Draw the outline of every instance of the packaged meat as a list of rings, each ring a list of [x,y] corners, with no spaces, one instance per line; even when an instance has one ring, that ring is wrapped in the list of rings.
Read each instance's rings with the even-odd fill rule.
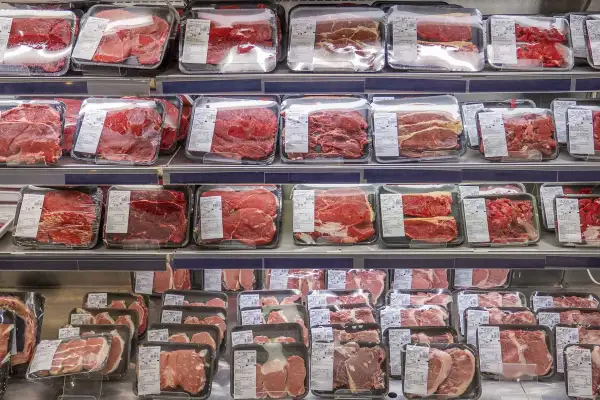
[[[162,306],[170,305],[181,306],[210,307],[219,307],[227,309],[228,305],[228,297],[226,293],[218,291],[182,290],[177,290],[169,289],[162,294]]]
[[[330,305],[368,305],[373,306],[373,303],[371,299],[371,294],[368,290],[358,289],[351,290],[339,289],[331,289],[329,290],[315,290],[308,293],[306,297],[306,304],[309,309],[323,307]]]
[[[552,338],[552,333],[550,329],[544,326],[530,325],[481,325],[477,328],[477,345],[481,361],[481,375],[490,379],[500,379],[515,380],[526,376],[540,380],[547,380],[554,376],[555,371],[554,358],[554,349],[551,344]],[[492,360],[502,360],[496,363]]]
[[[260,279],[261,271],[249,269],[204,269],[202,276],[202,283],[198,285],[198,273],[194,272],[194,288],[201,288],[205,291],[224,291],[228,293],[259,289],[261,287],[261,283]]]
[[[241,360],[233,364],[230,379],[230,393],[232,398],[237,399],[300,399],[305,397],[309,390],[309,358],[308,349],[302,343],[265,343],[263,344],[242,344],[235,347],[232,351],[232,360]]]
[[[451,292],[446,289],[413,290],[406,289],[392,289],[386,293],[386,304],[392,306],[419,305],[438,305],[443,306],[449,309],[452,302],[453,301]]]
[[[527,299],[523,293],[518,291],[499,291],[477,290],[461,290],[453,292],[454,300],[452,304],[453,312],[456,317],[454,324],[459,329],[461,334],[465,336],[464,325],[464,315],[466,310],[470,307],[487,307],[491,308],[496,307],[527,307],[528,304]]]
[[[280,145],[281,161],[288,163],[367,163],[371,157],[371,130],[369,125],[370,113],[370,107],[368,101],[362,96],[287,96],[281,104],[281,130]]]
[[[192,6],[182,27],[179,51],[179,68],[182,72],[190,74],[206,72],[227,73],[270,72],[274,70],[277,62],[279,45],[276,13],[273,8],[211,9],[204,6]]]
[[[193,196],[191,188],[187,186],[171,186],[145,185],[143,186],[113,186],[108,190],[103,242],[109,247],[122,248],[175,248],[187,246],[189,238],[190,222],[192,214]]]
[[[448,269],[443,269],[393,269],[391,288],[396,289],[449,289],[450,274],[452,270]]]
[[[380,344],[382,342],[381,337],[381,330],[379,324],[371,322],[372,323],[348,324],[327,324],[311,328],[311,342],[326,342],[330,341],[339,342],[355,342]]]
[[[592,194],[596,191],[595,184],[583,182],[572,182],[568,183],[545,183],[541,185],[538,199],[538,203],[541,209],[544,228],[551,231],[555,230],[555,213],[554,200],[557,196],[570,195],[583,195]]]
[[[122,6],[111,4],[96,4],[91,7],[83,17],[80,24],[81,28],[72,55],[73,60],[83,68],[96,66],[138,69],[155,69],[163,62],[169,38],[174,27],[175,19],[175,13],[169,7],[151,6]]]
[[[600,32],[600,25],[598,22],[600,18],[597,14],[591,14],[586,17],[584,21],[584,36],[585,44],[587,52],[586,53],[588,64],[594,68],[600,69],[600,57],[598,35]]]
[[[548,327],[552,329],[559,324],[579,325],[590,326],[600,326],[600,310],[593,308],[571,307],[547,307],[542,308],[538,308],[535,315],[536,315],[537,323]]]
[[[462,184],[458,185],[460,199],[469,196],[484,194],[505,194],[526,193],[527,191],[523,183],[513,182],[515,183],[508,183],[496,184],[492,183],[480,184]]]
[[[42,340],[37,346],[27,372],[27,379],[32,380],[42,379],[46,378],[84,374],[102,373],[108,361],[111,347],[112,336],[108,334],[96,334],[83,337],[70,338],[55,340]]]
[[[10,362],[11,376],[24,377],[33,354],[35,346],[39,343],[41,335],[44,313],[45,298],[39,293],[35,292],[6,292],[0,292],[0,310],[6,310],[14,314],[14,325],[15,333],[12,339],[16,341],[16,346],[13,344],[10,349]],[[16,348],[16,352],[11,351]]]
[[[594,13],[580,12],[569,12],[564,16],[569,24],[573,53],[575,60],[578,61],[587,60],[587,48],[584,30],[585,21],[587,16]]]
[[[136,311],[138,315],[138,329],[137,333],[140,338],[144,336],[148,325],[149,311],[149,307],[148,300],[143,295],[115,292],[89,292],[84,295],[82,306],[88,308],[103,308],[128,309]]]
[[[68,319],[68,324],[75,326],[86,325],[121,325],[126,326],[129,330],[131,338],[131,348],[133,353],[137,347],[139,327],[139,319],[140,313],[136,310],[132,309],[112,308],[97,308],[83,307],[81,308],[75,308],[70,311]]]
[[[333,324],[337,324],[343,326],[370,323],[376,323],[376,317],[375,319],[376,310],[369,305],[361,304],[346,304],[342,305],[330,305],[323,307],[308,309],[311,331],[315,327],[325,326]]]
[[[511,270],[498,268],[492,269],[461,269],[463,268],[453,270],[453,289],[504,289],[510,286],[512,278]]]
[[[560,145],[566,145],[568,141],[567,112],[569,108],[579,106],[594,106],[600,104],[597,99],[566,98],[556,98],[551,103],[551,110],[553,114],[557,136],[557,140]]]
[[[404,378],[403,393],[409,399],[438,398],[479,399],[482,393],[482,385],[481,381],[479,355],[473,346],[455,343],[451,344],[407,344],[402,354],[403,374]]]
[[[62,154],[61,144],[65,110],[64,104],[56,101],[43,101],[33,100],[29,101],[13,100],[1,100],[0,105],[0,140],[2,144],[0,151],[0,165],[12,166],[49,166],[57,163]]]
[[[534,291],[531,295],[531,305],[533,310],[536,311],[541,308],[545,308],[558,307],[563,308],[567,307],[590,308],[600,308],[600,299],[596,294],[590,293],[564,291],[562,292],[554,292]]]
[[[457,246],[463,243],[464,239],[463,227],[461,219],[459,195],[456,185],[450,184],[441,185],[381,185],[378,190],[380,231],[383,244],[389,247],[411,248],[416,247],[444,247]]]
[[[220,307],[205,307],[183,306],[164,306],[161,308],[160,323],[165,324],[190,324],[211,325],[218,326],[219,330],[220,345],[225,341],[227,333],[227,309]]]
[[[470,196],[462,200],[462,206],[467,242],[472,246],[523,246],[535,244],[540,240],[540,227],[536,202],[533,195],[526,193],[521,194],[489,195]]]
[[[487,22],[487,46],[488,62],[493,68],[507,70],[570,70],[574,64],[574,59],[568,22],[563,17],[552,17],[517,15],[492,15]]]
[[[295,185],[292,191],[294,243],[298,245],[338,245],[371,244],[376,242],[378,237],[376,229],[376,213],[375,186],[367,184],[339,185],[308,185]]]
[[[153,165],[158,157],[161,141],[165,110],[161,102],[153,100],[87,98],[83,103],[81,107],[71,153],[72,158],[96,164],[149,165]]]
[[[397,69],[440,71],[482,71],[485,65],[482,16],[478,9],[463,8],[459,9],[442,6],[420,6],[396,5],[389,7],[386,14],[388,35],[387,44],[388,56],[387,60],[390,67]]]
[[[76,337],[82,339],[99,334],[111,337],[110,347],[108,355],[108,359],[104,368],[101,371],[104,380],[121,380],[126,376],[129,370],[129,363],[131,359],[132,347],[132,343],[130,331],[128,327],[123,325],[82,325],[74,326],[69,324],[59,329],[59,339]]]
[[[591,106],[582,105],[580,106],[568,106],[567,111],[566,125],[567,127],[567,149],[570,155],[577,159],[590,160],[600,160],[600,106],[596,105]]]
[[[366,6],[353,5],[351,6],[299,6],[292,8],[289,12],[289,34],[287,60],[288,67],[294,71],[304,71],[375,72],[383,69],[385,60],[385,14],[382,10]]]
[[[371,296],[371,302],[377,306],[383,305],[385,301],[383,294],[389,289],[387,270],[363,269],[337,270],[329,269],[327,272],[327,289],[334,289],[356,290],[361,289],[368,291]]]
[[[406,305],[402,306],[385,306],[379,310],[379,322],[383,331],[390,327],[411,327],[434,326],[438,327],[451,326],[452,319],[449,311],[446,307],[437,305]]]
[[[325,273],[324,269],[267,269],[264,273],[264,289],[298,289],[303,295],[307,295],[309,291],[314,290],[326,289],[325,277]]]
[[[250,308],[242,310],[238,313],[238,325],[274,324],[293,322],[300,324],[303,332],[304,343],[308,345],[308,317],[306,309],[304,306],[296,304],[289,304],[285,305],[278,305]]]
[[[57,76],[64,75],[69,69],[72,48],[75,41],[75,32],[77,28],[76,16],[73,12],[66,10],[38,10],[16,9],[1,9],[0,15],[7,23],[6,30],[10,30],[5,40],[2,63],[0,61],[0,74],[5,75],[50,76]]]
[[[277,247],[280,239],[282,216],[282,191],[280,186],[274,185],[203,185],[197,189],[194,231],[194,239],[197,245],[206,248],[230,248],[234,249],[271,248]],[[227,283],[228,278],[222,280]]]
[[[461,111],[462,119],[467,138],[467,143],[470,148],[477,150],[479,146],[479,140],[476,119],[476,115],[478,111],[484,109],[499,110],[519,108],[536,108],[534,101],[527,99],[516,99],[514,98],[509,100],[495,101],[472,101],[461,103]]]
[[[387,352],[383,345],[369,342],[313,342],[311,350],[311,391],[315,396],[324,397],[353,395],[355,396],[384,397],[388,391],[389,387],[388,365]]]
[[[275,156],[279,116],[279,106],[276,97],[216,97],[202,96],[195,100],[190,126],[191,126],[186,142],[185,153],[188,158],[206,163],[271,164]]]
[[[474,345],[477,343],[477,330],[478,326],[483,324],[498,325],[508,324],[519,325],[537,325],[536,315],[527,307],[468,307],[464,312],[463,316],[464,326],[461,327],[461,331],[465,333],[467,343]]]
[[[78,116],[84,99],[82,98],[55,98],[55,100],[64,104],[65,108],[64,125],[62,141],[62,148],[63,154],[70,154],[76,129]]]
[[[592,344],[568,344],[564,349],[564,353],[556,356],[564,359],[565,379],[565,390],[569,399],[574,400],[585,398],[590,398],[595,399],[600,393],[600,346]],[[581,379],[582,376],[592,378],[591,380]]]
[[[600,345],[600,326],[588,327],[564,324],[558,324],[554,330],[554,335],[555,351],[557,363],[557,375],[562,377],[565,372],[563,353],[566,346],[570,344],[587,344]]]
[[[248,308],[267,306],[273,306],[291,304],[302,304],[302,294],[297,290],[286,290],[247,290],[238,294],[237,300],[238,311]]]
[[[555,197],[554,201],[556,228],[558,242],[566,246],[581,246],[600,247],[600,195],[589,195],[564,195]]]
[[[15,335],[15,328],[16,319],[14,313],[5,309],[0,309],[0,397],[4,396],[6,389],[6,384],[10,373],[11,361],[10,363],[11,355],[11,350],[13,347],[13,342]]]
[[[520,108],[518,109],[504,109],[500,110],[482,109],[476,113],[476,121],[479,139],[479,151],[486,160],[498,162],[543,161],[556,159],[559,153],[555,128],[552,112],[548,109],[536,108]]]
[[[21,195],[16,214],[16,229],[13,235],[13,244],[21,248],[36,249],[91,249],[96,245],[99,235],[103,197],[102,189],[96,187],[46,188],[31,186],[23,186],[21,190]]]
[[[216,356],[210,345],[197,343],[178,343],[146,342],[139,346],[137,355],[136,376],[133,393],[140,399],[152,399],[163,396],[168,398],[178,397],[199,400],[207,399],[211,392],[214,360]]]
[[[231,330],[231,343],[233,347],[242,344],[286,343],[304,343],[304,333],[302,325],[296,322],[288,322],[290,323],[266,324],[242,325],[235,325]]]
[[[131,273],[132,277],[132,291],[148,295],[152,297],[161,297],[164,292],[170,289],[177,290],[191,290],[191,271],[187,269],[181,269],[173,270],[168,262],[165,271],[148,271]]]

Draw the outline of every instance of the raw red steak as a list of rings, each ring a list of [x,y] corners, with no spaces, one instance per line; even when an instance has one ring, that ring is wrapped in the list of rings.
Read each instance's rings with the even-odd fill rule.
[[[349,342],[347,341],[361,342],[380,343],[380,335],[378,331],[373,329],[369,330],[362,330],[354,332],[349,332],[342,330],[338,329],[334,329],[333,332],[334,337],[334,341],[338,342],[340,341]]]
[[[426,156],[451,154],[451,151],[456,151],[459,147],[459,137],[462,132],[463,128],[461,121],[449,112],[441,111],[414,111],[409,113],[403,112],[397,113],[398,138],[400,155],[417,158]]]
[[[567,311],[560,312],[560,323],[567,324],[572,324],[593,325],[595,326],[600,325],[600,312],[583,312],[579,310],[569,310]]]
[[[446,243],[456,240],[458,233],[457,223],[454,217],[451,216],[447,217],[421,218],[409,218],[404,220],[405,236],[416,242],[439,243]]]
[[[473,269],[472,271],[471,286],[462,286],[455,282],[455,287],[470,287],[482,289],[487,289],[496,288],[504,286],[508,278],[509,272],[510,274],[510,269]]]
[[[448,216],[452,214],[452,202],[453,204],[452,194],[449,192],[437,191],[439,192],[417,193],[413,194],[407,193],[402,194],[402,203],[404,216],[409,217],[431,217]]]
[[[54,100],[62,102],[65,106],[66,110],[65,115],[65,119],[62,142],[62,148],[64,153],[70,153],[72,147],[74,136],[76,130],[77,120],[81,106],[83,102],[83,99],[65,98],[57,98]]]
[[[111,332],[112,339],[111,340],[110,349],[107,362],[102,372],[104,374],[109,374],[117,370],[121,361],[124,348],[125,348],[125,343],[123,339],[120,335],[116,329]]]
[[[386,353],[384,349],[377,345],[372,347],[362,346],[354,342],[350,342],[345,344],[335,344],[333,366],[334,364],[333,379],[333,385],[334,389],[344,388],[350,390],[351,392],[358,393],[362,390],[374,390],[383,389],[385,385],[385,366]]]
[[[525,243],[529,241],[536,241],[539,237],[539,232],[536,231],[533,220],[534,216],[534,206],[531,201],[525,200],[512,200],[508,198],[499,198],[495,199],[486,199],[487,220],[490,239],[491,243]]]
[[[436,334],[429,334],[422,332],[418,332],[414,333],[411,333],[411,341],[414,343],[421,343],[425,344],[438,343],[454,343],[455,341],[453,336],[451,332]],[[410,330],[414,332],[414,329]]]
[[[162,132],[160,146],[160,150],[166,152],[173,150],[177,143],[179,128],[179,119],[180,109],[173,102],[166,98],[158,97],[148,98],[125,97],[129,99],[148,100],[154,100],[160,103],[164,109],[164,123],[162,127]]]
[[[552,355],[548,349],[546,340],[549,340],[544,331],[540,330],[535,331],[515,330],[502,330],[500,333],[500,338],[502,357],[502,363],[507,364],[536,364],[534,376],[540,376],[546,375],[551,369],[553,364],[553,359]],[[522,369],[516,368],[507,368],[505,364],[504,377],[513,379],[518,378],[526,374]]]
[[[371,295],[372,303],[377,304],[386,287],[387,276],[387,272],[382,270],[357,270],[350,270],[346,272],[346,282],[345,289],[367,289]],[[363,299],[361,302],[366,303]]]
[[[585,243],[598,243],[600,240],[600,198],[587,198],[578,200],[579,205],[580,227],[582,238]]]

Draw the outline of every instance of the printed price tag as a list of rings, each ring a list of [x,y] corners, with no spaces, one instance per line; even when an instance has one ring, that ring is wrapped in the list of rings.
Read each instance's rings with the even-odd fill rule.
[[[232,345],[235,346],[241,344],[252,344],[254,339],[253,340],[253,335],[251,330],[244,330],[246,331],[242,331],[232,332],[231,337],[232,341]]]
[[[585,155],[595,155],[594,144],[594,137],[592,119],[592,111],[587,109],[575,109],[571,108],[567,110],[568,132],[568,138],[569,154]]]
[[[45,370],[50,370],[52,365],[52,361],[59,345],[61,344],[62,340],[42,340],[37,346],[32,360],[29,367],[28,373],[32,373]]]
[[[181,295],[169,294],[165,294],[164,296],[163,305],[167,305],[180,306],[184,305],[185,297],[186,296]]]
[[[188,141],[188,151],[203,152],[209,153],[211,150],[217,113],[217,108],[212,108],[196,107],[194,110],[193,120]]]
[[[427,395],[428,366],[429,350],[429,346],[422,346],[406,345],[406,373],[403,378],[404,392],[414,394],[423,395]]]
[[[398,376],[402,375],[402,353],[404,350],[404,345],[411,343],[411,333],[410,329],[391,329],[388,331],[389,339],[390,361],[390,367],[392,375]]]
[[[16,237],[31,238],[36,238],[45,195],[27,193],[23,195],[23,197],[17,223],[15,235]]]
[[[372,98],[372,102],[375,103],[383,101],[392,100],[396,99],[395,98],[394,96],[375,96],[373,97]]]
[[[537,314],[538,324],[541,325],[549,327],[551,329],[553,329],[556,325],[560,323],[560,314],[556,312],[540,312],[538,313]]]
[[[195,19],[187,19],[185,26],[185,36],[183,44],[182,58],[181,61],[185,63],[206,64],[207,59],[209,34],[211,20]]]
[[[472,287],[472,281],[473,269],[454,269],[454,287],[468,288]]]
[[[8,42],[11,29],[12,25],[12,18],[8,17],[0,17],[0,62],[4,61],[5,54],[8,47]]]
[[[290,62],[312,64],[313,62],[315,42],[316,23],[315,19],[303,18],[296,18],[291,19],[290,36],[291,37],[288,57]]]
[[[256,350],[238,350],[234,352],[233,360],[234,360],[233,370],[234,390],[233,388],[234,399],[252,399],[256,398],[256,376],[257,354]]]
[[[106,233],[128,233],[128,225],[130,205],[130,199],[131,191],[110,190],[109,193],[106,221]]]
[[[587,28],[589,45],[591,50],[591,57],[594,65],[600,65],[600,20],[596,19],[589,19],[585,21]]]
[[[250,310],[243,310],[241,311],[241,315],[242,325],[249,325],[264,324],[264,320],[261,309],[252,309]]]
[[[103,34],[110,21],[109,19],[93,17],[87,17],[83,26],[80,30],[77,41],[72,53],[72,57],[76,59],[91,60],[93,57],[103,36]]]
[[[394,276],[393,289],[412,289],[412,269],[394,269]]]
[[[222,291],[222,269],[205,269],[204,272],[204,283],[203,287],[205,291]]]
[[[546,220],[547,226],[551,228],[555,228],[554,202],[554,199],[558,196],[564,195],[562,186],[542,186],[540,189],[540,194],[541,198],[544,208],[544,212]]]
[[[135,273],[135,285],[134,292],[136,293],[149,294],[153,294],[154,276],[154,271],[142,271]]]
[[[478,298],[478,294],[469,294],[459,293],[457,297],[458,308],[460,325],[459,328],[462,334],[464,334],[464,313],[467,308],[474,307],[479,307]]]
[[[478,196],[479,194],[479,187],[476,185],[459,185],[459,191],[461,199],[463,199],[468,196]]]
[[[65,327],[59,329],[58,338],[61,339],[76,337],[80,337],[80,328],[78,327]]]
[[[556,131],[557,135],[557,139],[559,143],[567,143],[567,108],[576,106],[576,101],[556,100],[553,103],[553,113],[555,121]]]
[[[107,293],[89,293],[87,297],[87,302],[86,306],[89,308],[106,308],[108,303],[107,300]]]
[[[533,308],[534,312],[541,308],[549,308],[554,307],[554,300],[552,296],[533,296],[532,301]]]
[[[403,64],[417,60],[418,55],[417,48],[417,20],[415,17],[402,15],[393,18],[392,23],[393,49],[394,57],[402,60]]]
[[[70,324],[75,325],[81,325],[88,324],[91,322],[92,316],[89,314],[71,314],[70,317]]]
[[[269,289],[274,290],[287,289],[288,283],[288,279],[289,275],[287,269],[272,269],[270,274],[269,285]]]
[[[374,139],[375,154],[379,157],[398,157],[399,155],[398,133],[397,122],[397,117],[396,113],[390,113],[376,112],[374,115]]]
[[[255,307],[259,307],[261,306],[259,294],[240,294],[239,299],[239,309],[250,308]]]
[[[462,107],[463,113],[463,117],[465,129],[467,133],[469,141],[472,146],[479,146],[479,141],[476,120],[476,115],[478,111],[484,109],[484,105],[480,103],[475,104],[464,104]]]
[[[182,322],[182,311],[174,310],[162,310],[161,323],[170,323],[181,324]]]
[[[579,332],[578,328],[573,328],[556,326],[556,349],[557,373],[564,373],[564,357],[562,357],[564,349],[567,344],[575,343],[579,343]]]
[[[139,370],[137,375],[138,383],[137,388],[138,392],[138,396],[150,395],[155,394],[160,394],[160,383],[161,379],[160,370],[160,346],[140,346],[138,350],[138,360]]]
[[[491,18],[490,21],[492,53],[490,58],[494,64],[502,64],[513,65],[517,64],[515,24],[513,19]]]
[[[395,306],[401,306],[410,305],[411,301],[410,298],[410,294],[405,293],[401,293],[391,292],[390,295],[390,305]]]
[[[578,199],[566,198],[556,198],[555,202],[556,206],[557,226],[557,230],[559,242],[566,243],[582,243],[582,235],[580,225],[579,203]]]
[[[580,15],[571,13],[569,17],[570,29],[573,49],[573,53],[574,57],[581,58],[586,58],[587,53],[585,40],[584,35],[584,21],[587,15]]]
[[[310,329],[311,333],[312,341],[315,342],[333,342],[334,340],[333,331],[331,327],[315,327]]]
[[[169,338],[169,330],[165,328],[166,329],[153,329],[148,331],[147,340],[153,342],[151,341],[158,342],[168,342]]]
[[[480,325],[484,325],[489,324],[489,312],[486,310],[477,310],[467,309],[467,343],[470,344],[476,345],[477,341],[477,329]]]
[[[480,354],[480,366],[481,372],[502,373],[503,367],[500,340],[500,329],[496,326],[479,326],[477,330],[479,354]]]
[[[314,209],[315,197],[314,190],[293,190],[293,233],[314,232],[315,228],[314,214],[315,210]]]
[[[310,370],[311,379],[310,386],[312,390],[327,391],[333,391],[333,365],[334,343],[316,342],[312,342],[311,372]]]
[[[223,239],[222,201],[221,196],[209,196],[207,197],[200,197],[200,221],[201,239]]]
[[[505,129],[501,113],[497,112],[484,112],[478,114],[479,122],[484,149],[484,157],[507,157],[508,153]]]
[[[575,346],[567,348],[565,354],[567,366],[567,393],[569,397],[582,397],[595,398],[592,381],[592,358],[590,349]]]
[[[310,326],[312,327],[326,325],[330,324],[330,313],[329,309],[325,308],[319,309],[313,309],[309,310]]]
[[[327,270],[327,289],[346,289],[346,270]]]
[[[382,217],[382,233],[384,237],[405,237],[403,208],[402,195],[400,194],[393,194],[380,194],[380,201]]]
[[[307,297],[307,305],[309,309],[322,307],[326,307],[327,305],[327,296],[323,295],[319,295],[309,294]]]
[[[76,152],[88,154],[96,154],[97,149],[104,125],[107,113],[107,110],[95,109],[97,110],[91,110],[85,113],[78,133],[77,134],[74,145],[74,151]]]
[[[400,314],[401,314],[399,309],[389,308],[385,308],[380,311],[380,323],[382,333],[386,329],[392,327],[401,327],[401,321]]]
[[[487,212],[484,198],[467,198],[462,200],[463,204],[466,228],[468,241],[472,243],[485,243],[490,242],[489,232],[487,220]]]
[[[285,153],[308,153],[308,112],[293,112],[287,111],[285,117]]]

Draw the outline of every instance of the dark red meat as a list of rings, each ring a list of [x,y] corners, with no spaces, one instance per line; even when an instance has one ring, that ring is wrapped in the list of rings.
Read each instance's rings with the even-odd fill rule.
[[[417,24],[417,34],[419,39],[431,42],[456,42],[463,41],[467,42],[472,40],[472,26],[449,23],[445,23],[442,21],[419,21]]]
[[[553,27],[548,29],[542,29],[537,27],[531,26],[523,26],[519,24],[515,24],[515,33],[517,42],[523,42],[532,43],[536,42],[557,43],[562,43],[566,41],[566,36],[562,32],[557,29]]]
[[[170,101],[164,98],[146,98],[126,97],[126,98],[146,100],[154,100],[161,103],[164,109],[164,123],[162,127],[162,133],[160,147],[160,151],[167,151],[172,150],[178,140],[179,122],[179,108]]]
[[[450,192],[432,192],[428,193],[402,194],[403,211],[405,216],[410,217],[428,217],[447,216],[452,214],[452,196]]]
[[[534,26],[522,26],[515,23],[515,31],[517,43],[517,58],[520,60],[526,60],[530,61],[537,60],[544,67],[564,67],[567,62],[567,57],[563,46],[567,43],[567,39],[564,33],[555,28],[542,29]]]
[[[401,155],[414,158],[436,155],[443,155],[449,151],[459,149],[459,137],[463,129],[462,122],[449,112],[441,111],[417,111],[415,112],[403,112],[397,113],[397,120],[399,151]]]
[[[59,101],[65,104],[65,120],[63,133],[62,146],[63,152],[69,153],[72,147],[74,135],[76,130],[77,120],[81,106],[83,101],[82,99],[64,98],[56,98],[55,100]]]
[[[530,201],[524,200],[511,200],[507,198],[500,198],[496,199],[485,199],[487,213],[487,217],[490,240],[493,243],[499,243],[526,242],[535,240],[539,237],[539,233],[535,229],[533,222],[533,205]]]
[[[584,199],[579,199],[580,226],[582,234],[582,239],[586,242],[600,241],[600,198],[586,198]]]
[[[234,23],[228,26],[224,26],[213,20],[210,27],[207,60],[207,64],[220,64],[228,53],[233,49],[239,54],[249,53],[255,48],[272,48],[273,44],[272,29],[269,21],[257,21],[251,24],[239,23]],[[205,14],[202,19],[210,19],[211,15]]]

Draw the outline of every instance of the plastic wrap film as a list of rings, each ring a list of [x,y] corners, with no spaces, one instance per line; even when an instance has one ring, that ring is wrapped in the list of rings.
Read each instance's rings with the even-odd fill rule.
[[[141,295],[115,292],[90,292],[85,294],[82,303],[82,307],[93,308],[103,308],[126,309],[137,311],[138,329],[137,334],[140,339],[144,337],[148,325],[149,313],[149,305],[147,299]]]

